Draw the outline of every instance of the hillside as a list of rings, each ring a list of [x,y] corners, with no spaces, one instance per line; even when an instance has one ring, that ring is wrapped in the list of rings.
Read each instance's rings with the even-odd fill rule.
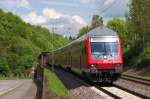
[[[43,51],[48,51],[52,50],[52,34],[46,29],[39,26],[35,26],[24,22],[17,16],[12,14],[13,13],[7,13],[1,10],[0,11],[0,76],[17,76],[22,77],[26,76],[29,71],[31,67],[36,61],[38,55]],[[54,47],[55,49],[63,46],[67,44],[69,41],[65,39],[61,36],[55,33],[53,38],[54,40]]]

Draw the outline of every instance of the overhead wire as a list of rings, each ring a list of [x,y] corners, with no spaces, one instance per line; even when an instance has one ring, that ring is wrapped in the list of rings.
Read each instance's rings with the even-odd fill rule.
[[[119,0],[116,0],[113,2],[107,7],[106,8],[101,10],[100,13],[101,14],[103,14],[109,10],[112,6],[116,4]],[[106,0],[104,0],[103,4],[104,6],[105,1]]]

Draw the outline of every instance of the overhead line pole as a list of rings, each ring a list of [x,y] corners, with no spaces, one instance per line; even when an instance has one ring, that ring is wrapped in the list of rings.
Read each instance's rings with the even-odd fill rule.
[[[54,73],[54,36],[53,38],[54,34],[54,31],[55,27],[53,25],[52,30],[52,70]]]

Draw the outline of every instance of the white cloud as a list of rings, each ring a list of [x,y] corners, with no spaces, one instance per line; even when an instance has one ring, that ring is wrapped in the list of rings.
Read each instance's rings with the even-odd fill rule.
[[[57,24],[62,24],[65,26],[62,28],[57,28],[56,31],[57,32],[63,35],[67,36],[72,35],[70,36],[74,36],[79,32],[79,28],[80,30],[83,26],[87,25],[86,21],[81,17],[76,15],[74,16],[69,16],[63,17],[58,20],[56,20],[60,22]]]
[[[42,16],[38,16],[35,12],[32,12],[26,15],[21,16],[21,17],[25,22],[37,25],[43,24],[47,22],[47,19],[46,18]]]
[[[52,27],[55,26],[57,28],[56,31],[57,32],[63,35],[68,32],[68,28],[69,30],[69,34],[67,35],[74,35],[79,32],[77,31],[84,26],[88,25],[87,24],[87,23],[81,16],[75,15],[72,16],[64,14],[59,12],[54,9],[49,8],[45,8],[44,10],[43,8],[42,15],[38,15],[34,12],[31,12],[25,15],[22,15],[21,17],[25,22],[37,25],[41,25],[41,26],[46,28],[50,30],[51,32]]]
[[[50,0],[52,1],[46,0],[42,0],[40,1],[42,5],[43,4],[49,6],[54,5],[59,6],[63,7],[61,6],[70,7],[79,7],[79,4],[74,3],[70,2],[64,2],[63,0],[59,0],[59,4],[57,0]]]
[[[16,4],[15,4],[19,9],[21,7],[25,8],[29,8],[30,6],[29,2],[26,0],[16,0]],[[15,3],[15,1],[13,2]]]
[[[46,23],[41,26],[44,27],[50,30],[51,31],[52,31],[52,27],[55,27],[55,32],[60,34],[62,35],[69,36],[71,36],[69,35],[74,36],[78,33],[79,29],[88,24],[86,22],[82,17],[75,15],[76,16],[71,16],[63,15],[66,17],[62,17],[58,19],[52,19],[51,20],[51,21],[53,20],[53,22],[51,22]]]
[[[58,19],[63,16],[62,14],[55,11],[55,9],[45,8],[43,11],[43,15],[50,19]]]
[[[104,5],[108,6],[108,5],[112,4],[115,0],[105,0]]]
[[[88,25],[87,24],[87,23],[82,17],[78,16],[72,16],[72,20],[73,19],[80,24],[84,26]]]
[[[0,2],[5,5],[6,4],[13,7],[20,8],[30,8],[30,3],[26,0],[1,0]]]
[[[87,3],[85,4],[93,3],[98,0],[81,0],[81,3]]]

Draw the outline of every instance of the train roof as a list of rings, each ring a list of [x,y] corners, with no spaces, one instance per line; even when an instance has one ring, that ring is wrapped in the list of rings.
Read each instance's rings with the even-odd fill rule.
[[[104,26],[100,26],[102,27],[98,27],[88,32],[86,36],[92,37],[101,36],[118,36],[116,32]]]
[[[60,48],[56,50],[62,49],[68,47],[70,47],[68,46],[77,42],[81,42],[82,40],[86,40],[88,36],[89,37],[101,37],[99,36],[105,37],[109,37],[107,36],[112,37],[113,36],[114,37],[118,37],[117,33],[114,31],[104,26],[100,26],[102,27],[98,27],[94,29],[93,29],[86,34],[82,36],[76,40],[73,41],[67,45],[61,48]]]

